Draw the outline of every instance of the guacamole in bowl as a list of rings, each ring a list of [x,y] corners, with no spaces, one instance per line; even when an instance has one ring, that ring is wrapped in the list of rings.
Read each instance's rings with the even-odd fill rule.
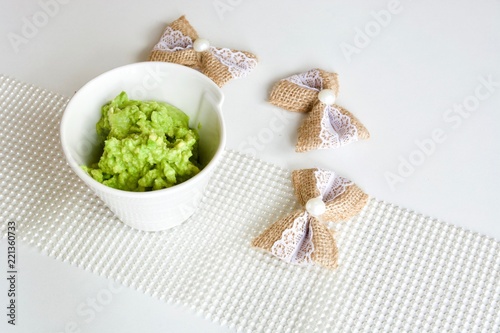
[[[97,135],[104,141],[103,153],[98,162],[91,165],[82,167],[93,179],[107,186],[121,190],[138,192],[164,189],[183,182],[200,173],[200,165],[198,159],[198,150],[199,136],[197,130],[189,128],[189,117],[183,112],[172,105],[163,102],[130,100],[125,92],[121,93],[102,107],[100,120],[96,124]]]

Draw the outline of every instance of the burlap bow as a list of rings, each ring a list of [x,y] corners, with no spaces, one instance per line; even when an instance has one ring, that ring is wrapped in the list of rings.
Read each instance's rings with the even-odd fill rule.
[[[339,90],[339,86],[336,73],[331,73],[318,69],[314,69],[307,72],[291,76],[281,80],[274,85],[269,98],[270,103],[290,111],[305,113],[310,113],[299,129],[296,151],[301,152],[319,149],[337,148],[361,139],[368,139],[370,135],[368,131],[359,120],[354,117],[350,112],[334,103]]]
[[[184,16],[181,17],[169,25],[165,30],[160,40],[154,47],[149,58],[150,61],[160,61],[178,63],[199,70],[214,81],[220,87],[233,78],[239,78],[247,76],[257,65],[257,60],[256,56],[248,52],[232,50],[227,48],[218,48],[211,46],[206,39],[199,38],[197,33]]]
[[[300,265],[309,265],[314,262],[329,269],[337,268],[337,261],[338,253],[333,231],[328,228],[327,223],[346,220],[358,214],[367,203],[368,195],[352,182],[330,171],[319,169],[305,169],[292,172],[292,180],[296,195],[303,208],[279,220],[272,225],[253,241],[252,245],[270,252],[275,256],[287,262]]]

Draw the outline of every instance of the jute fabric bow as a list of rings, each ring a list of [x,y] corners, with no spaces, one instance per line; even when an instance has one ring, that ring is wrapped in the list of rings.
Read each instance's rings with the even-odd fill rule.
[[[249,52],[233,50],[226,48],[218,48],[210,45],[208,39],[200,38],[195,30],[184,16],[183,16],[167,26],[160,40],[154,47],[149,57],[149,61],[160,61],[176,63],[190,67],[199,70],[214,81],[217,85],[221,87],[233,78],[238,78],[245,77],[257,66],[257,57]]]
[[[302,208],[277,221],[254,240],[252,245],[270,252],[275,256],[289,263],[300,265],[311,265],[313,262],[330,269],[336,268],[338,263],[338,251],[333,231],[327,227],[329,222],[337,222],[347,220],[358,214],[367,203],[368,197],[357,185],[333,172],[316,168],[310,169],[297,170],[292,173],[292,180],[296,196]]]
[[[339,90],[338,77],[336,73],[331,73],[318,69],[313,69],[307,72],[290,76],[277,82],[270,93],[269,102],[277,106],[293,112],[310,113],[299,128],[296,152],[304,152],[319,149],[337,148],[359,140],[368,139],[370,135],[368,131],[361,122],[348,111],[339,105],[334,104]]]

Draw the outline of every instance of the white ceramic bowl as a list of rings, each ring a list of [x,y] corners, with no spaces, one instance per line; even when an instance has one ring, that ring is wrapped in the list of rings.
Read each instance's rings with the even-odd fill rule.
[[[211,80],[197,71],[184,66],[161,62],[141,62],[117,68],[100,75],[83,86],[72,98],[65,109],[60,128],[62,146],[66,159],[73,170],[106,204],[123,222],[135,228],[149,231],[164,230],[180,224],[191,216],[201,200],[202,194],[217,164],[220,160],[225,146],[225,129],[221,109],[223,94],[217,85]],[[189,180],[170,188],[147,192],[131,192],[110,188],[96,181],[81,169],[81,165],[89,165],[98,160],[103,148],[96,133],[96,124],[101,115],[101,107],[120,93],[126,91],[130,99],[163,101],[178,107],[190,117],[190,127],[199,129],[200,160],[203,166],[201,172]]]

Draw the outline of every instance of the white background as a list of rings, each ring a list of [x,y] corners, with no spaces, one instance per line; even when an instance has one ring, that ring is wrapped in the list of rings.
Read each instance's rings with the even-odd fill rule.
[[[167,24],[184,13],[200,35],[218,46],[250,51],[259,56],[259,67],[247,78],[230,82],[223,89],[225,96],[224,113],[228,128],[228,148],[242,150],[288,169],[315,167],[330,168],[353,180],[371,195],[500,240],[500,214],[498,197],[500,160],[500,1],[400,1],[398,6],[391,5],[392,1],[282,1],[247,0],[169,1],[67,0],[31,35],[23,35],[23,28],[44,10],[41,4],[54,2],[30,0],[13,1],[1,0],[0,5],[0,73],[34,84],[69,97],[91,78],[114,67],[145,60]],[[192,314],[189,310],[166,304],[129,289],[123,289],[88,323],[76,311],[80,305],[108,288],[108,281],[82,270],[43,256],[27,244],[19,244],[18,326],[8,332],[64,332],[68,322],[77,321],[81,332],[225,332],[229,331]],[[284,77],[316,67],[339,73],[341,88],[337,102],[357,116],[371,132],[371,139],[336,150],[326,150],[299,154],[294,152],[297,129],[304,116],[279,110],[265,101],[273,83]],[[436,128],[442,129],[446,138],[393,188],[386,179],[387,172],[398,174],[400,160],[421,155],[415,142],[429,139]],[[471,99],[481,79],[490,76],[498,84],[489,97],[481,101],[476,109],[458,123],[446,121],[444,117],[448,109]],[[383,26],[376,21],[374,14],[389,8],[398,10],[387,16]],[[0,285],[0,308],[4,308],[6,284],[2,277]],[[361,45],[360,34],[364,29],[371,33]],[[358,51],[350,56],[346,53],[347,44]],[[5,316],[1,313],[0,331],[5,331]],[[6,241],[1,241],[1,251],[5,257]],[[26,38],[19,44],[13,43],[11,38]]]

